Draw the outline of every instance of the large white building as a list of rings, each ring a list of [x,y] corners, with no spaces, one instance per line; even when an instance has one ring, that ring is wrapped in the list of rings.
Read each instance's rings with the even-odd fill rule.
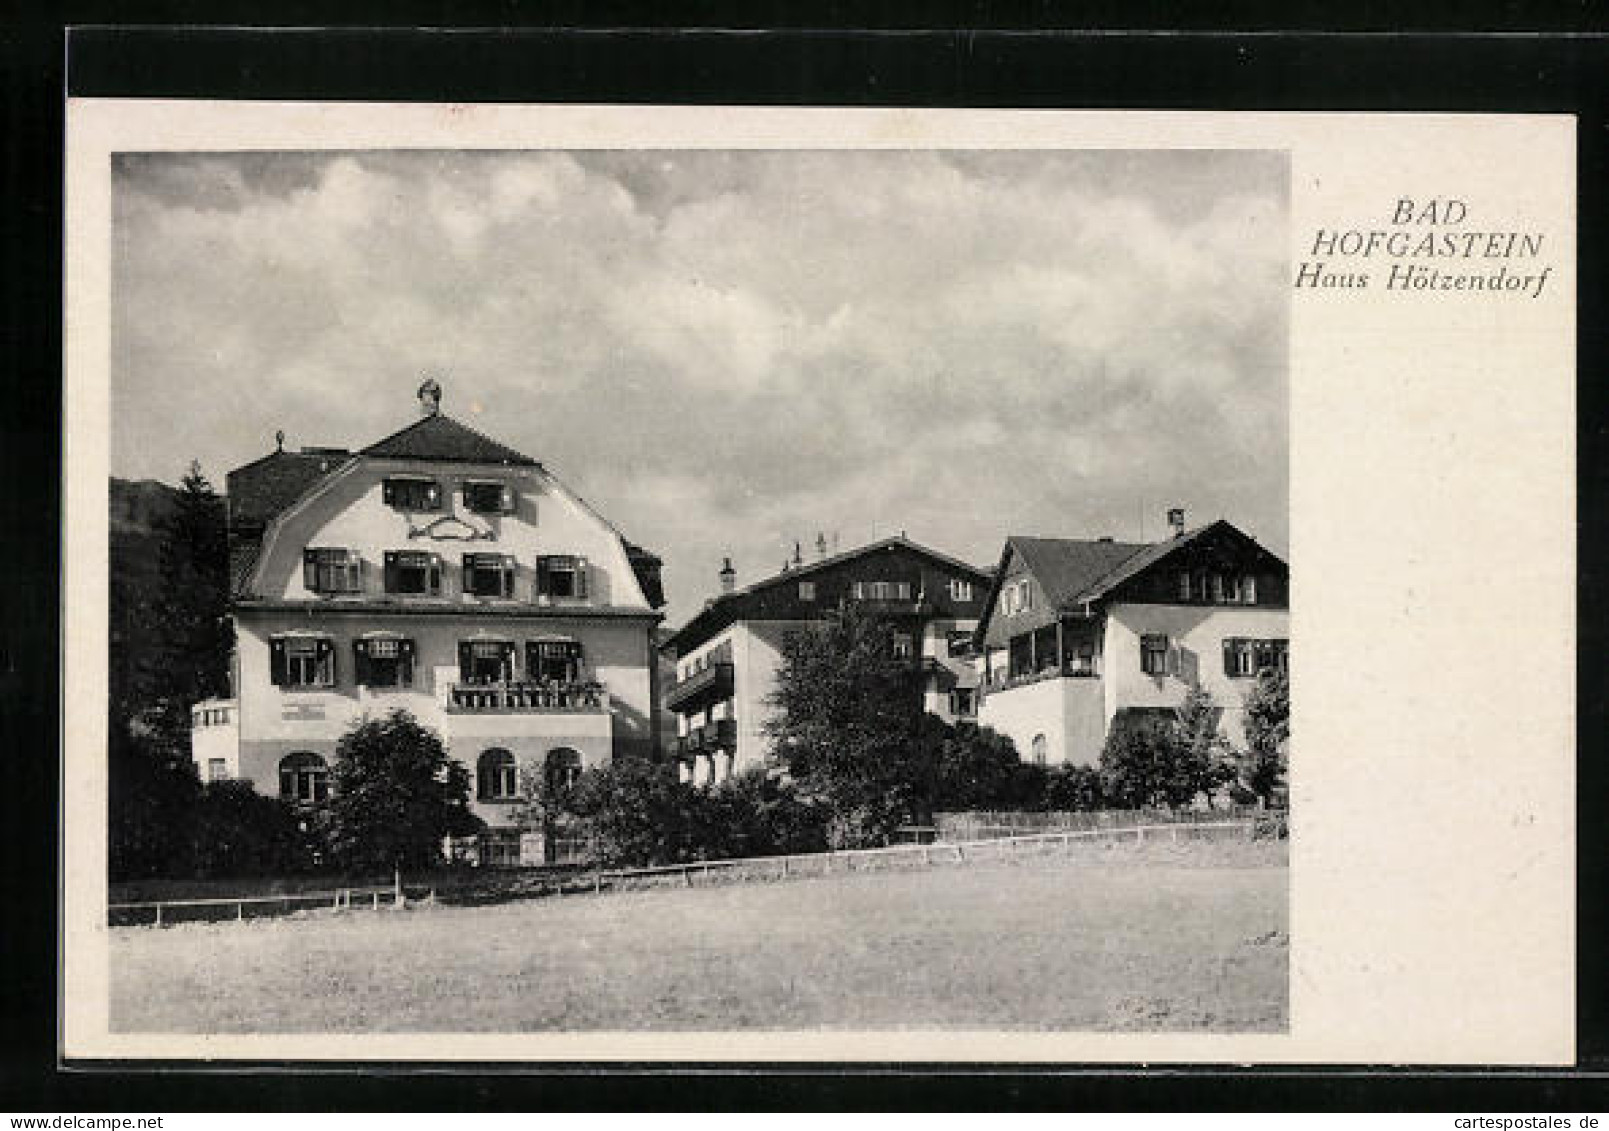
[[[1219,730],[1237,746],[1241,745],[1244,696],[1261,669],[1288,667],[1288,568],[1283,561],[1225,520],[1186,532],[1182,510],[1170,512],[1171,538],[1152,544],[1060,538],[1008,537],[978,631],[982,676],[978,723],[1012,737],[1022,758],[1044,764],[1096,765],[1111,725],[1126,713],[1173,712],[1191,686],[1203,686],[1222,710]]]
[[[203,780],[243,778],[296,804],[317,805],[327,797],[336,744],[354,721],[403,707],[442,736],[450,754],[472,771],[472,807],[490,828],[477,848],[486,864],[541,860],[542,838],[515,827],[523,775],[570,776],[620,757],[656,757],[656,630],[663,602],[657,558],[634,544],[536,461],[439,412],[440,387],[429,381],[421,390],[421,419],[358,452],[330,449],[277,450],[227,476],[235,646],[231,698],[196,705],[192,753]]]

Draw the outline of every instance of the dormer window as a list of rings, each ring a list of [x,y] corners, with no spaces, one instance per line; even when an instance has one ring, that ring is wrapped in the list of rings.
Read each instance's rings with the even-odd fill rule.
[[[304,587],[311,592],[324,595],[362,592],[361,560],[356,552],[347,548],[309,547],[304,550]]]
[[[441,506],[441,488],[437,481],[428,477],[406,476],[392,476],[383,480],[383,500],[386,504],[402,510],[438,510]]]
[[[385,580],[385,590],[388,594],[405,595],[439,595],[441,591],[441,557],[433,553],[412,551],[386,552],[384,558]]]
[[[480,553],[463,555],[463,588],[466,595],[487,598],[512,598],[514,591],[515,561],[508,555]]]
[[[586,598],[588,594],[586,558],[570,555],[545,555],[537,559],[537,597],[542,598]]]
[[[486,514],[503,514],[512,513],[514,509],[514,494],[511,486],[495,481],[485,481],[471,480],[463,483],[463,497],[465,507],[472,512]]]

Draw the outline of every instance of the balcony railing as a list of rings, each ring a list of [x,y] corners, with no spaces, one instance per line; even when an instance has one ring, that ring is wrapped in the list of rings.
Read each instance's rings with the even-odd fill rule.
[[[732,662],[716,662],[676,683],[666,692],[665,701],[667,707],[674,710],[682,706],[698,701],[712,701],[732,697],[734,671]]]
[[[1099,661],[1094,663],[1082,662],[1068,662],[1059,667],[1052,666],[1033,671],[1010,675],[998,671],[981,683],[980,688],[985,691],[1000,691],[1057,678],[1091,679],[1101,677]]]
[[[608,710],[609,698],[604,686],[597,682],[555,683],[510,681],[494,683],[455,683],[448,686],[447,709],[450,713],[600,713]]]
[[[732,719],[723,719],[707,725],[693,728],[687,734],[678,738],[678,754],[682,757],[691,757],[721,749],[733,751],[737,740],[736,721]]]

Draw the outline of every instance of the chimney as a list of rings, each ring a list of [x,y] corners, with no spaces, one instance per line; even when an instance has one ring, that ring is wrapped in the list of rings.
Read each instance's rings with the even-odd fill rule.
[[[816,544],[818,559],[824,559],[827,555],[827,541],[824,532],[818,532]]]
[[[730,557],[725,557],[723,561],[723,566],[719,573],[720,585],[720,590],[723,595],[732,594],[735,590],[736,572],[732,565]]]
[[[1167,510],[1167,521],[1174,538],[1182,536],[1185,531],[1185,509],[1178,507]]]
[[[802,565],[802,550],[800,542],[796,540],[792,560],[793,567],[798,567]]]

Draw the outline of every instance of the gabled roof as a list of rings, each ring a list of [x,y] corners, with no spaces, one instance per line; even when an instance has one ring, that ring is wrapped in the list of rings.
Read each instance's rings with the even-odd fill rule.
[[[228,473],[225,482],[231,526],[261,526],[288,508],[327,474],[342,465],[350,458],[348,453],[335,449],[297,452],[278,450]]]
[[[539,466],[537,461],[445,415],[435,414],[427,416],[366,448],[361,452],[364,456],[434,461],[510,465]]]
[[[990,577],[989,571],[912,541],[901,534],[794,567],[712,600],[695,616],[677,631],[662,647],[678,646],[684,638],[703,637],[718,631],[737,618],[735,610],[743,599],[780,585],[792,585],[821,571],[851,560],[867,556],[891,548],[902,548],[958,571],[968,574],[977,584],[987,584]]]
[[[977,637],[981,639],[993,614],[1007,563],[1013,551],[1019,555],[1045,592],[1051,606],[1062,611],[1102,598],[1127,581],[1211,532],[1227,531],[1235,537],[1255,545],[1255,541],[1222,518],[1156,543],[1130,543],[1102,540],[1008,536],[992,588],[980,618]]]
[[[1093,585],[1130,560],[1154,548],[1146,544],[1110,541],[1014,536],[1008,538],[1008,546],[1018,553],[1041,586],[1052,604],[1062,607],[1078,599]]]

